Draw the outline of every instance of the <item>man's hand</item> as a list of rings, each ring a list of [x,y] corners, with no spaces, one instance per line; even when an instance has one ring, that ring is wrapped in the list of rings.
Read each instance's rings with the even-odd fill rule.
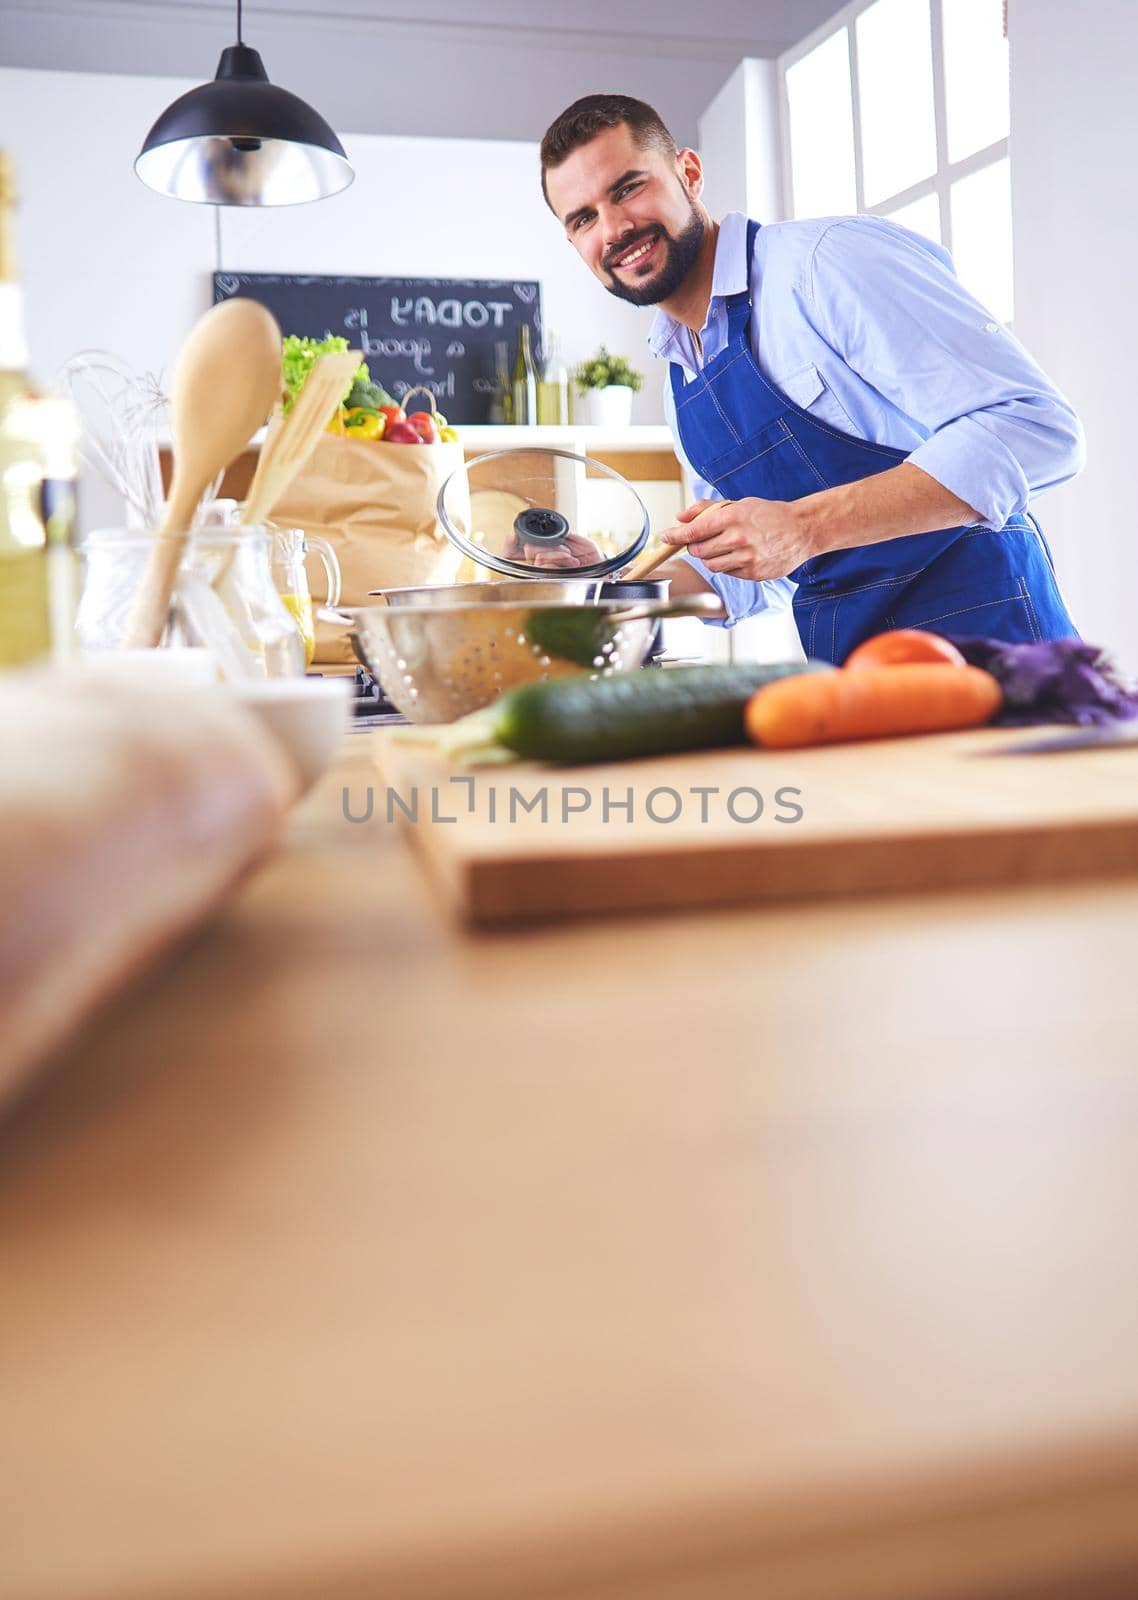
[[[662,542],[687,547],[688,552],[702,560],[711,571],[757,582],[784,577],[817,552],[801,511],[801,503],[748,498],[733,501],[698,501],[679,513],[679,524],[661,533]]]
[[[830,551],[875,544],[890,539],[979,522],[980,514],[922,469],[907,461],[893,468],[789,502],[749,498],[732,501],[698,501],[679,514],[679,524],[661,533],[662,541],[685,548],[714,571],[756,582],[787,576],[805,560]]]
[[[503,553],[508,559],[525,562],[532,567],[555,570],[568,570],[593,565],[602,561],[604,557],[597,545],[586,537],[570,532],[562,543],[552,546],[539,546],[524,544],[512,530]]]

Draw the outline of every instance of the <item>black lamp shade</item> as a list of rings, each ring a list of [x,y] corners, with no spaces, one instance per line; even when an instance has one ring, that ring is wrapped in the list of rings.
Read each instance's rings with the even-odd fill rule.
[[[135,162],[136,173],[148,186],[168,196],[193,202],[227,205],[270,206],[314,201],[341,191],[352,182],[355,174],[335,133],[325,121],[300,98],[270,83],[257,50],[238,44],[223,51],[215,79],[179,97],[154,123]]]

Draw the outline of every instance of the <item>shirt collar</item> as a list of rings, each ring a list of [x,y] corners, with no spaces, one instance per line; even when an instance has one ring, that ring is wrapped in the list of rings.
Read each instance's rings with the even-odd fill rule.
[[[749,263],[746,258],[747,217],[741,212],[729,212],[720,221],[713,272],[712,288],[705,329],[712,319],[713,314],[726,298],[749,288]],[[659,358],[668,356],[681,336],[690,337],[690,331],[662,310],[658,308],[646,340],[653,355]]]

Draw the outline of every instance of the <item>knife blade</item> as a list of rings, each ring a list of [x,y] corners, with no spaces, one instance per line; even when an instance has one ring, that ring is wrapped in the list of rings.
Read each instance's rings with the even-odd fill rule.
[[[1138,722],[1127,722],[1122,724],[1102,725],[1081,728],[1075,731],[1055,734],[1023,744],[1005,746],[987,753],[995,755],[1019,755],[1058,754],[1096,749],[1118,748],[1138,746]]]

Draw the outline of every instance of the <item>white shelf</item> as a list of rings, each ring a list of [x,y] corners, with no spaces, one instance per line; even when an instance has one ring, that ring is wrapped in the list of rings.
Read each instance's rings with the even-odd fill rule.
[[[467,450],[488,450],[525,446],[567,447],[580,454],[599,449],[639,451],[661,451],[674,456],[673,437],[666,424],[633,425],[622,429],[585,425],[547,426],[476,425],[456,424],[459,440]],[[249,440],[249,447],[259,447],[264,441],[266,429],[262,428]],[[172,448],[172,438],[163,435],[158,441],[160,448]]]
[[[674,454],[672,436],[668,427],[663,423],[635,425],[616,429],[597,426],[571,424],[563,426],[457,425],[460,441],[466,449],[490,450],[525,446],[568,447],[579,453],[597,449],[660,450]]]

